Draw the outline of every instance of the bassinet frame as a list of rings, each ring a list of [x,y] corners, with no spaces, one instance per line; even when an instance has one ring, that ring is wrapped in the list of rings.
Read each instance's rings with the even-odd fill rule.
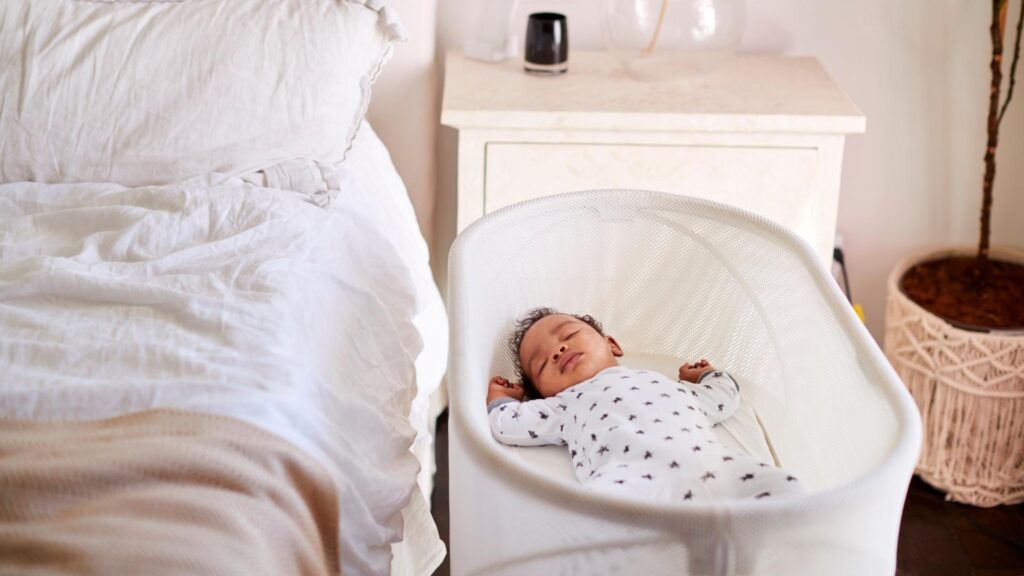
[[[750,212],[703,199],[640,190],[597,190],[571,193],[528,201],[502,209],[474,223],[454,242],[449,259],[449,315],[452,328],[449,365],[450,411],[451,554],[453,574],[602,573],[671,574],[892,574],[895,570],[896,542],[905,494],[921,445],[921,422],[913,400],[808,244],[786,228]],[[635,214],[640,205],[706,218],[761,236],[801,267],[827,304],[827,320],[847,339],[851,353],[875,378],[867,384],[889,412],[891,438],[878,441],[887,447],[871,470],[792,499],[705,504],[644,502],[594,494],[575,484],[546,476],[514,459],[490,435],[482,403],[488,366],[476,354],[484,345],[476,326],[484,299],[489,310],[506,306],[489,294],[477,294],[469,277],[487,255],[473,248],[542,215],[588,207],[610,221]],[[503,314],[509,318],[522,311],[510,307]],[[704,243],[713,253],[714,243]]]

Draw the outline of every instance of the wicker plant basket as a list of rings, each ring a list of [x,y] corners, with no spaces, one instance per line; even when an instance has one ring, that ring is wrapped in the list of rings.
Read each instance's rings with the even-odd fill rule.
[[[884,351],[916,401],[924,422],[924,444],[915,472],[928,483],[947,493],[948,500],[986,507],[1024,502],[1024,333],[1002,332],[983,333],[961,329],[932,314],[910,300],[898,287],[905,272],[917,262],[955,255],[971,254],[973,250],[957,249],[929,253],[904,260],[895,267],[888,280]],[[1014,250],[992,250],[993,257],[1024,263],[1024,253]]]

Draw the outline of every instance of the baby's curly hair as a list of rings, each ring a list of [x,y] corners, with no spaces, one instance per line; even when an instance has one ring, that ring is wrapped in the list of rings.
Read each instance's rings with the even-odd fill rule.
[[[531,398],[539,398],[540,394],[533,383],[525,372],[520,357],[520,348],[526,332],[538,321],[548,316],[559,314],[570,316],[587,324],[593,328],[604,337],[603,327],[600,322],[589,315],[566,314],[549,307],[539,307],[529,311],[522,317],[515,321],[514,330],[508,341],[508,346],[513,358],[515,370],[527,396]]]

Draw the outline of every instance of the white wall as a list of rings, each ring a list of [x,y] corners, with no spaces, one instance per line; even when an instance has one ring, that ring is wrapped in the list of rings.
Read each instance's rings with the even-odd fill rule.
[[[416,212],[420,227],[429,242],[434,226],[434,210],[437,160],[431,152],[437,137],[438,124],[437,113],[441,85],[435,64],[436,42],[435,29],[436,5],[430,0],[388,0],[390,7],[397,11],[406,31],[407,41],[395,46],[392,57],[375,83],[367,118],[387,147],[399,173],[403,179]]]
[[[865,307],[868,327],[878,340],[882,338],[886,278],[897,260],[927,247],[948,244],[976,244],[977,240],[989,81],[989,2],[971,0],[747,0],[747,28],[742,50],[818,57],[835,80],[867,116],[867,133],[847,139],[838,224],[844,237],[853,295]],[[1019,70],[1016,95],[1004,120],[998,158],[992,242],[1024,248],[1024,70]],[[567,13],[571,48],[602,48],[600,0],[523,0],[511,27],[524,30],[526,13],[538,10],[557,10]],[[456,134],[444,127],[439,134],[440,154],[434,260],[441,274],[454,231],[455,159]],[[480,0],[440,0],[438,9],[439,63],[447,47],[458,47],[474,23]],[[1007,27],[1014,25],[1022,0],[1013,0]],[[1011,53],[1008,48],[1005,68],[1008,72]],[[1004,73],[1004,93],[1009,77]]]

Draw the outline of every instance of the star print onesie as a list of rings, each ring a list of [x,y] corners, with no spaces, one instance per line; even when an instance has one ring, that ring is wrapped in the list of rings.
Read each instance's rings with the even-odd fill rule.
[[[659,373],[614,366],[549,398],[518,402],[510,398],[496,400],[488,406],[492,434],[500,441],[509,445],[530,446],[550,444],[567,445],[577,477],[588,488],[656,500],[689,501],[736,498],[763,498],[804,491],[800,481],[784,471],[760,462],[750,456],[716,442],[711,426],[730,417],[739,405],[739,386],[729,374],[718,370],[704,373],[697,384],[673,381]]]

